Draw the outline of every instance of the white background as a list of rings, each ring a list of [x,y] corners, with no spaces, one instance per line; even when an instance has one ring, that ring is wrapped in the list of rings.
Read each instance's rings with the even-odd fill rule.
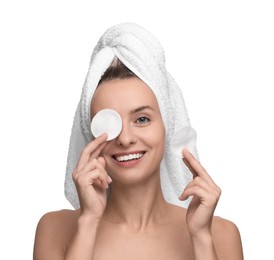
[[[273,123],[274,99],[272,90],[274,86],[274,10],[272,1],[166,1],[164,5],[158,1],[95,1],[29,1],[11,1],[0,3],[0,111],[1,129],[0,142],[1,178],[0,191],[1,207],[0,224],[1,242],[0,259],[31,259],[36,225],[41,216],[46,212],[71,207],[65,199],[63,190],[67,151],[72,121],[87,71],[91,53],[99,37],[108,27],[121,22],[135,22],[145,27],[157,37],[165,49],[167,68],[182,88],[191,121],[198,134],[198,148],[201,161],[223,191],[216,214],[231,220],[237,224],[242,236],[245,259],[274,259],[273,246],[273,201],[274,195],[272,182],[274,171],[273,163],[274,129]]]

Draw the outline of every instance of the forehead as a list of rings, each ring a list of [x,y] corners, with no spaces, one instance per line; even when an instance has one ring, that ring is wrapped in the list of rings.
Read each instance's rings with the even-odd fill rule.
[[[93,96],[91,103],[91,114],[93,114],[104,108],[109,108],[114,109],[120,112],[127,110],[135,109],[141,106],[149,106],[158,111],[159,109],[156,97],[153,92],[143,81],[136,77],[134,77],[127,79],[116,79],[104,82],[98,86]]]

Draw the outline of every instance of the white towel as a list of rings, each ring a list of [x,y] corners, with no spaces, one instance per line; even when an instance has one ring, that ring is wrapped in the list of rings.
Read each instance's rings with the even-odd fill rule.
[[[166,130],[166,142],[164,158],[161,164],[161,185],[164,196],[167,202],[185,207],[187,207],[189,200],[184,202],[179,201],[178,197],[183,191],[185,187],[192,178],[192,174],[184,164],[181,158],[174,156],[170,148],[170,142],[175,130],[191,125],[189,119],[182,94],[180,89],[170,74],[166,71],[164,50],[155,37],[146,30],[140,26],[132,23],[124,23],[113,26],[106,31],[99,40],[92,54],[88,73],[82,91],[81,98],[74,119],[71,135],[67,163],[65,182],[65,196],[74,208],[79,208],[79,202],[77,192],[72,177],[72,173],[78,161],[82,149],[93,139],[90,128],[90,103],[94,92],[101,77],[112,62],[115,56],[119,59],[133,72],[151,88],[157,99]],[[198,160],[198,156],[196,146],[192,146],[191,151]]]

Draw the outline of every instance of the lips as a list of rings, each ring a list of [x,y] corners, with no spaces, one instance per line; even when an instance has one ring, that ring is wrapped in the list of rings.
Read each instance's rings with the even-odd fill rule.
[[[122,153],[116,154],[111,157],[120,165],[132,165],[138,162],[143,157],[146,152],[144,151],[131,151],[133,152]]]
[[[135,151],[131,152],[123,153],[113,155],[112,158],[115,160],[120,163],[125,163],[127,162],[140,160],[144,155],[145,153],[145,151]]]

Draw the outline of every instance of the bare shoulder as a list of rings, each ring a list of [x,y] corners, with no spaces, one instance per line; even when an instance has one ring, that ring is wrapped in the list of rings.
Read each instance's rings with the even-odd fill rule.
[[[49,259],[54,256],[54,260],[58,256],[63,259],[64,254],[76,227],[78,216],[79,214],[77,210],[61,210],[59,211],[49,212],[43,215],[39,221],[36,230],[34,246],[34,259],[37,260]]]
[[[230,260],[230,259],[237,260],[243,260],[243,252],[241,238],[239,230],[236,224],[229,220],[220,217],[214,216],[212,224],[212,235],[215,248],[217,254],[219,259]],[[187,209],[180,207],[172,205],[170,211],[172,210],[172,214],[178,221],[183,228],[182,230],[187,232],[186,221],[185,222],[187,211]],[[191,238],[188,236],[189,240]]]
[[[79,215],[79,214],[78,210],[69,210],[66,209],[62,210],[49,212],[43,215],[40,220],[38,224],[38,226],[42,226],[47,225],[48,227],[53,226],[58,226],[62,228],[64,226],[68,224],[72,225],[71,224],[71,222],[76,221]]]
[[[238,228],[236,225],[236,224],[229,220],[219,217],[215,216],[213,219],[212,229],[213,235],[217,240],[221,239],[222,241],[227,240],[239,240],[240,238],[240,233]]]
[[[243,252],[241,238],[239,230],[235,223],[229,220],[219,217],[215,216],[213,219],[212,228],[212,234],[215,247],[217,253],[220,259],[227,259],[228,255],[230,260],[231,259],[238,260],[243,259]]]

